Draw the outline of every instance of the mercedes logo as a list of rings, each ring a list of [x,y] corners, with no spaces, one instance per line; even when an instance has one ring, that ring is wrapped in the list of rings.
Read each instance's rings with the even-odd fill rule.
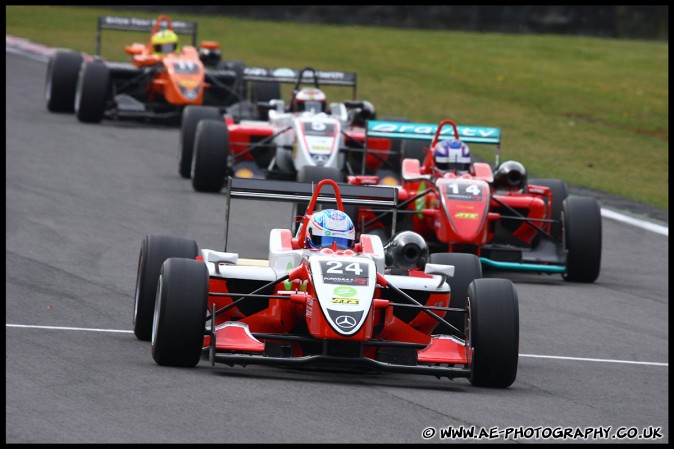
[[[353,317],[345,315],[340,315],[342,316],[337,317],[335,321],[337,325],[341,327],[342,328],[348,329],[353,327],[357,324],[355,319]]]

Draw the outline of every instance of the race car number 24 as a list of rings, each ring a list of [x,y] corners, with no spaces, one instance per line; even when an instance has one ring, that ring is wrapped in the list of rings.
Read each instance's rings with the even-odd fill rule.
[[[358,262],[346,262],[332,260],[328,261],[321,261],[320,264],[323,275],[323,282],[331,284],[354,285],[367,285],[369,273],[367,264]]]

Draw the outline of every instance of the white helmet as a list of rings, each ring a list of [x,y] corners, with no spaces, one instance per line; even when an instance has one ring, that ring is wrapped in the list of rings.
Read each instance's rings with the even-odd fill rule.
[[[439,169],[445,171],[455,169],[461,171],[467,171],[470,169],[471,159],[469,147],[465,143],[460,140],[454,139],[448,139],[442,141],[437,144],[433,152],[435,166]]]
[[[305,112],[303,111],[318,113],[326,111],[326,95],[320,89],[314,88],[303,88],[295,94],[292,105],[292,112]]]

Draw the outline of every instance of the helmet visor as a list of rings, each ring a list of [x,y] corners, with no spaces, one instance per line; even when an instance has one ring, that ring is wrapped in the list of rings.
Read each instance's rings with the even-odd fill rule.
[[[320,101],[303,101],[305,102],[301,103],[300,109],[307,112],[318,113],[322,112],[323,107],[323,103]]]
[[[347,249],[351,248],[353,241],[344,237],[314,235],[312,238],[312,242],[318,247],[328,248],[332,247],[334,243],[338,249]]]
[[[165,43],[163,44],[157,44],[153,45],[153,49],[155,53],[170,53],[174,52],[178,44],[174,43]]]

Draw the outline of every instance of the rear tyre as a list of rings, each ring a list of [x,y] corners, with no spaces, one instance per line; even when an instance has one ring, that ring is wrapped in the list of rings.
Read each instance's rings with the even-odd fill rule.
[[[510,386],[515,380],[517,373],[519,346],[519,323],[518,296],[513,284],[509,279],[477,279],[469,285],[468,296],[468,313],[466,323],[466,343],[473,348],[470,382],[476,386],[503,388]]]
[[[134,301],[134,312],[133,319],[134,333],[139,340],[150,341],[151,337],[153,316],[157,289],[157,283],[161,267],[164,261],[171,257],[177,257],[189,259],[195,259],[198,254],[198,247],[194,240],[171,236],[159,235],[147,235],[142,241],[138,264],[136,285]]]
[[[343,182],[343,173],[338,169],[333,167],[311,166],[302,166],[297,175],[297,181],[299,182],[316,183],[324,179],[330,179],[337,182]],[[298,224],[294,221],[297,216],[304,216],[309,203],[307,202],[297,202],[293,204],[291,220],[291,232],[295,235]],[[345,211],[353,218],[351,211]]]
[[[568,191],[566,183],[564,181],[557,179],[541,179],[535,178],[529,180],[528,184],[549,187],[552,195],[552,213],[551,218],[556,221],[551,224],[551,235],[556,243],[561,241],[562,224],[561,221],[562,209],[562,205],[568,196]]]
[[[481,263],[478,257],[472,254],[458,253],[432,253],[428,259],[428,263],[447,265],[453,265],[455,268],[454,276],[447,279],[451,289],[450,307],[465,309],[469,286],[473,280],[482,278],[482,268]],[[444,319],[462,332],[465,324],[465,314],[457,312],[447,312]],[[456,331],[449,328],[445,323],[439,322],[433,332],[435,334],[441,334],[456,335]]]
[[[204,262],[195,260],[175,258],[170,258],[163,263],[159,279],[158,293],[154,313],[152,336],[152,355],[157,364],[164,366],[193,367],[198,364],[201,354],[205,332],[205,320],[207,308],[209,280],[209,272]]]
[[[385,162],[383,161],[378,161],[377,163],[381,168],[390,170],[400,176],[402,165],[402,160],[403,156],[402,151],[402,139],[390,139],[390,150]],[[349,162],[353,168],[354,173],[362,173],[363,154],[359,153],[348,152]],[[382,121],[393,122],[410,123],[409,119],[405,117],[390,116],[386,116],[376,119]],[[376,173],[371,173],[370,170],[366,170],[365,174],[378,174]]]
[[[423,164],[426,154],[426,149],[429,145],[427,141],[407,139],[402,142],[401,146],[402,158],[405,159],[416,159],[420,161],[420,164],[424,165]]]
[[[52,112],[61,112],[70,113],[74,112],[74,106],[78,80],[80,69],[83,59],[80,54],[72,51],[57,51],[49,60],[46,77],[45,88],[45,97],[47,109]]]
[[[251,85],[252,103],[261,102],[267,102],[274,99],[282,99],[280,83],[275,81],[253,81]]]
[[[228,170],[229,142],[229,133],[227,125],[223,121],[209,120],[203,120],[197,125],[191,175],[193,188],[197,191],[204,192],[219,192],[223,187]]]
[[[80,122],[89,123],[99,123],[102,119],[104,115],[110,83],[110,72],[108,68],[104,63],[98,62],[84,63],[79,76],[75,99],[75,114]]]
[[[563,203],[563,216],[566,257],[566,272],[562,275],[566,281],[590,283],[595,281],[599,275],[601,262],[602,238],[602,227],[600,206],[594,198],[570,196]]]
[[[226,106],[236,103],[246,100],[248,96],[247,87],[247,83],[243,78],[244,72],[246,65],[243,61],[237,60],[227,60],[219,62],[218,69],[225,70],[230,70],[236,72],[236,79],[232,88],[235,94],[225,101]]]
[[[223,120],[223,116],[217,107],[203,106],[188,106],[183,109],[180,134],[180,151],[178,160],[179,172],[181,177],[189,179],[191,176],[191,170],[197,125],[202,120]]]

